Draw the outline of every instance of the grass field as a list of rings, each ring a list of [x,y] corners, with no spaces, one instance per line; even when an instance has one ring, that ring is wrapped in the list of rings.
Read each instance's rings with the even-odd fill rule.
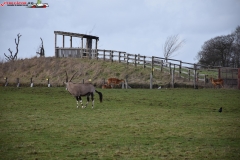
[[[125,90],[121,89],[100,90],[103,94],[103,103],[99,103],[99,97],[95,93],[95,108],[89,107],[85,109],[76,109],[76,101],[63,87],[53,88],[24,88],[0,87],[0,159],[6,160],[9,159],[47,159],[45,160],[54,159],[124,159],[214,159],[219,160],[240,159],[240,90],[214,89],[164,89],[160,90],[138,89]],[[223,106],[223,112],[219,114],[218,109]],[[86,103],[86,96],[82,99]]]

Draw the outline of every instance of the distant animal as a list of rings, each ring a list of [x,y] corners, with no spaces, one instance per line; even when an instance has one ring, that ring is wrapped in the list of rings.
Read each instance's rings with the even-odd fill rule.
[[[103,84],[102,87],[102,89],[108,89],[112,88],[111,85],[105,84]]]
[[[220,114],[222,111],[222,106],[219,110]]]
[[[224,83],[223,79],[219,78],[221,79],[213,79],[211,76],[210,80],[211,82],[214,86],[214,89],[217,85],[221,85],[222,89],[223,87],[223,83]]]
[[[124,81],[122,78],[121,80],[116,78],[109,78],[107,83],[109,84],[107,85],[118,85],[122,82],[124,82]]]
[[[71,81],[77,72],[73,75],[69,81],[68,80],[68,76],[66,71],[66,82],[64,82],[66,86],[66,90],[68,90],[68,92],[76,98],[77,102],[77,109],[78,107],[79,101],[80,101],[82,108],[86,108],[89,102],[89,98],[91,95],[92,104],[92,108],[94,108],[94,95],[95,91],[99,94],[100,102],[102,102],[103,95],[102,94],[102,93],[97,91],[94,86],[90,83],[75,83],[71,82]],[[81,96],[87,96],[87,99],[86,106],[83,106],[83,105],[82,101]]]

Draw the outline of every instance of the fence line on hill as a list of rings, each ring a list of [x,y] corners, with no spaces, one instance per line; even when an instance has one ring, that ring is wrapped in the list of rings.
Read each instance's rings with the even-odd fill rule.
[[[219,66],[205,66],[193,63],[184,62],[180,60],[172,59],[167,59],[162,57],[152,56],[145,56],[138,54],[131,54],[121,51],[112,50],[96,49],[69,48],[56,48],[57,53],[57,57],[69,57],[86,58],[100,60],[113,62],[124,63],[127,65],[133,65],[136,67],[151,68],[151,73],[153,78],[154,71],[168,72],[171,77],[171,84],[173,88],[174,86],[175,78],[178,77],[184,78],[193,83],[194,88],[196,88],[198,84],[198,80],[204,82],[204,84],[208,83],[208,74],[201,74],[201,70],[213,71],[218,72],[218,76],[219,74]],[[151,77],[150,80],[151,82]]]
[[[112,50],[98,49],[94,49],[72,48],[56,48],[57,56],[58,57],[72,57],[85,58],[101,60],[106,61],[124,63],[128,65],[133,65],[137,67],[150,68],[151,68],[152,72],[152,76],[154,70],[169,72],[169,76],[170,74],[172,78],[171,84],[172,82],[172,87],[174,87],[174,79],[177,73],[177,77],[187,78],[189,82],[190,81],[193,81],[193,85],[195,89],[197,86],[198,81],[202,81],[206,84],[208,81],[207,79],[208,75],[206,74],[200,74],[200,73],[202,69],[206,69],[210,70],[214,67],[199,65],[199,64],[184,62],[180,60],[172,59],[167,59],[162,57],[150,56],[146,56],[138,54],[131,54],[121,51]],[[215,67],[214,71],[218,71],[219,66],[215,66]]]

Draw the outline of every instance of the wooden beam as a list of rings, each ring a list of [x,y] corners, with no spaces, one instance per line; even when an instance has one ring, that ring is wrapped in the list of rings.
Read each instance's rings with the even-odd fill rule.
[[[154,56],[152,56],[151,68],[151,72],[153,76],[154,63]]]
[[[121,60],[121,52],[119,52],[119,57],[118,61],[120,64]]]
[[[63,47],[64,49],[64,45],[65,41],[64,43],[65,37],[63,34]]]
[[[59,57],[57,51],[56,46],[57,48],[57,34],[55,34],[55,57]]]
[[[182,65],[182,61],[180,61],[179,70],[179,77],[181,77],[181,71]]]
[[[83,36],[81,39],[81,48],[83,48]]]
[[[98,40],[96,39],[95,48],[97,51],[97,48]]]

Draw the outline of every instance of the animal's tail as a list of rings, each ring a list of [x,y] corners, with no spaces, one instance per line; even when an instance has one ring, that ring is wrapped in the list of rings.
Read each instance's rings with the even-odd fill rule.
[[[101,92],[98,92],[96,89],[95,91],[99,94],[100,100],[101,103],[102,101],[103,96]]]

